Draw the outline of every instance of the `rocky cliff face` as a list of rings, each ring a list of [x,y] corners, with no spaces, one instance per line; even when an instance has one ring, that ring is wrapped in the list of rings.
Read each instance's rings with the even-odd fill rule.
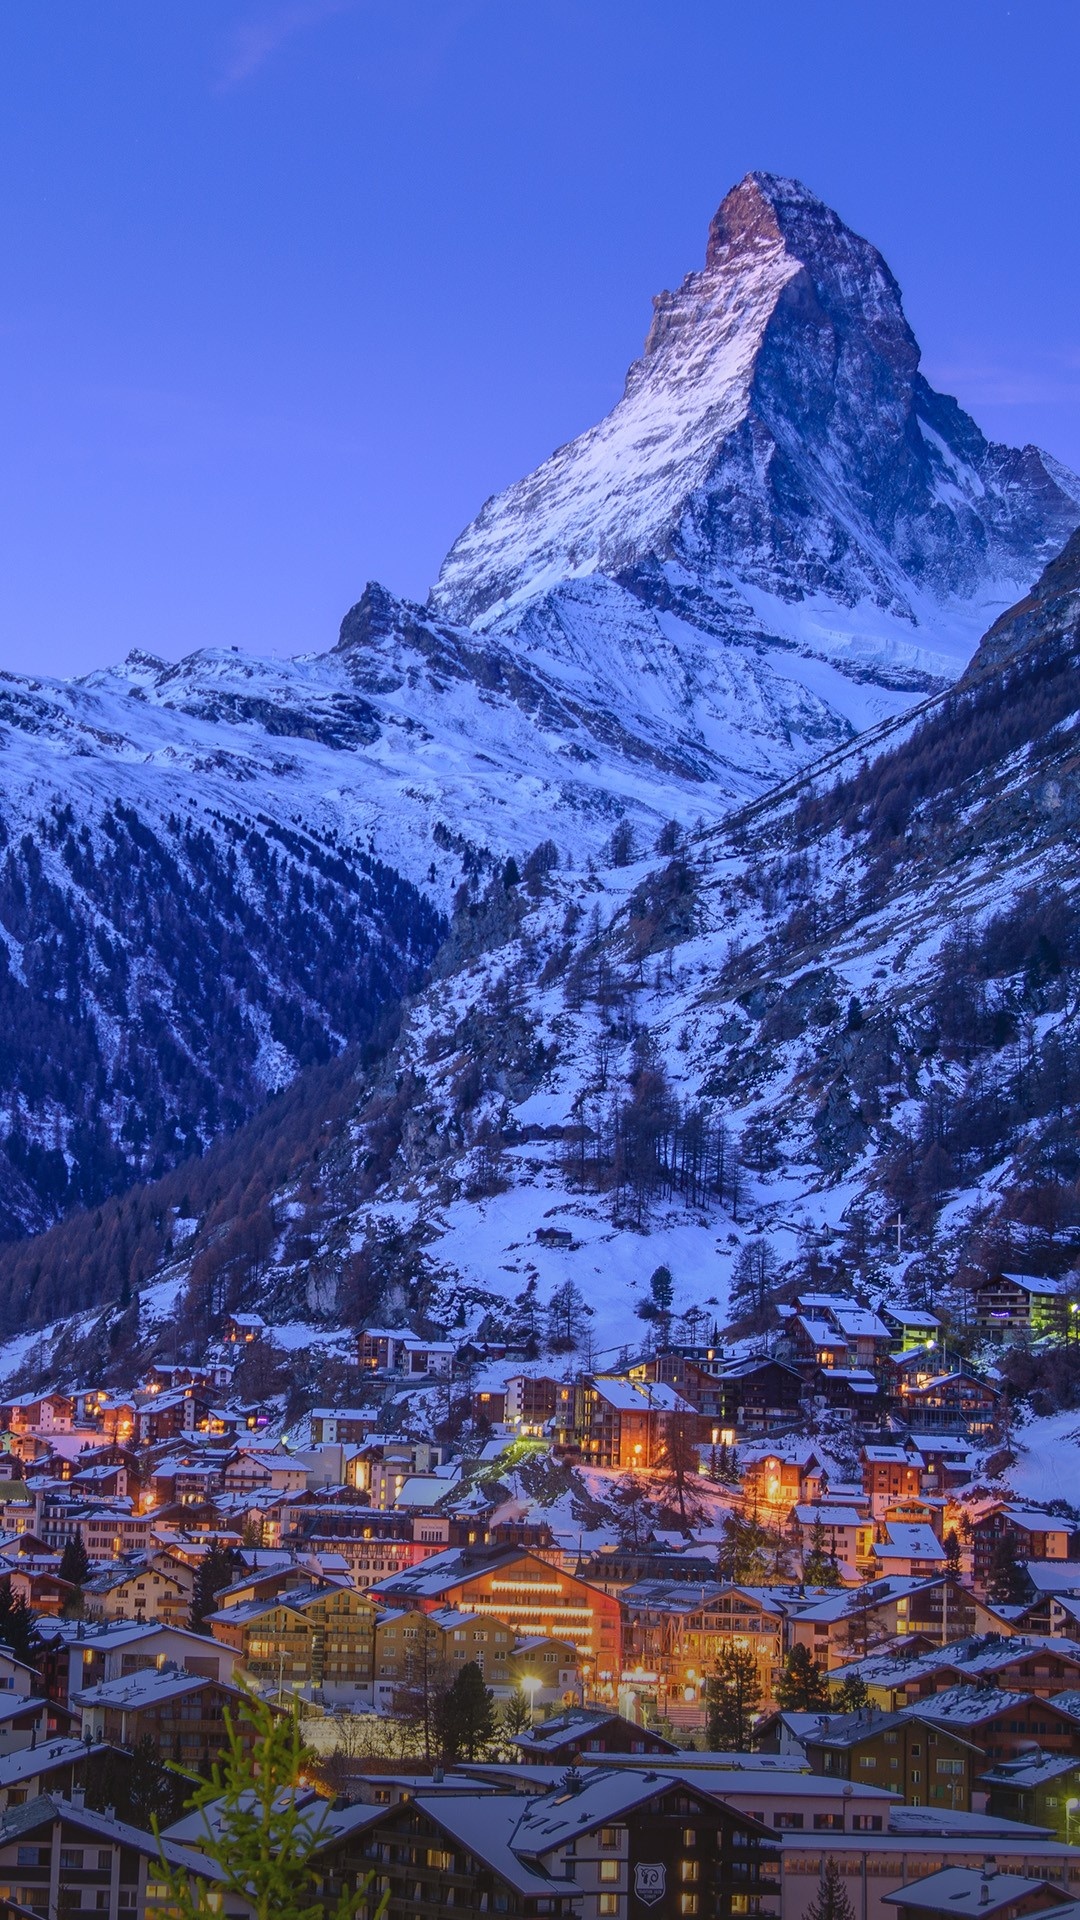
[[[658,648],[673,643],[685,655],[699,705],[709,709],[708,675],[696,671],[691,657],[731,644],[781,645],[827,661],[853,677],[912,690],[959,672],[996,606],[1008,605],[1080,521],[1080,481],[1034,447],[1016,450],[990,444],[955,401],[934,391],[919,371],[919,348],[903,312],[899,288],[879,253],[797,182],[753,172],[726,197],[711,226],[704,268],[658,299],[644,351],[611,415],[486,506],[451,549],[431,598],[443,615],[515,633],[526,653],[571,658],[562,630],[569,623],[583,653],[593,645],[604,673],[605,630],[635,603],[649,611]]]

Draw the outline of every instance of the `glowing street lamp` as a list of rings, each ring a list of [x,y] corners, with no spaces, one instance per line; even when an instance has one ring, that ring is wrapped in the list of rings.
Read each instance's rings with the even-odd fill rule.
[[[528,1697],[530,1709],[530,1726],[535,1725],[535,1697],[542,1683],[540,1678],[534,1675],[527,1675],[522,1678],[521,1685]]]

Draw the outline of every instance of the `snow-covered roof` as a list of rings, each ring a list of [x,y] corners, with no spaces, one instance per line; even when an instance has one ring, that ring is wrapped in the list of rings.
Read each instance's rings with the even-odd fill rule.
[[[1075,1284],[1066,1279],[1057,1279],[1014,1272],[1002,1272],[999,1277],[1010,1282],[1033,1296],[1061,1297],[1075,1289]]]
[[[1028,1897],[1045,1894],[1046,1882],[1019,1875],[966,1866],[951,1866],[899,1888],[882,1896],[884,1903],[934,1914],[944,1913],[975,1917],[1017,1907]]]
[[[875,1543],[873,1551],[878,1558],[907,1558],[919,1560],[944,1560],[945,1550],[929,1526],[921,1523],[908,1523],[888,1522],[886,1541]]]
[[[921,1454],[904,1446],[874,1445],[865,1445],[862,1449],[863,1458],[869,1464],[893,1464],[921,1468],[925,1466],[925,1462]]]
[[[801,1525],[810,1526],[819,1523],[825,1527],[854,1527],[866,1523],[863,1516],[853,1507],[816,1505],[797,1505],[795,1509],[796,1517]]]
[[[844,1306],[834,1309],[834,1316],[838,1325],[845,1334],[852,1338],[890,1339],[891,1336],[888,1329],[877,1315],[870,1309],[857,1306]]]

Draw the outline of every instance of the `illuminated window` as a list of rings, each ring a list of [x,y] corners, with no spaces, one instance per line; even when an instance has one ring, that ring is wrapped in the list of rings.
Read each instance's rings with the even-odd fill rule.
[[[620,1862],[613,1860],[605,1860],[600,1862],[599,1869],[599,1878],[601,1882],[614,1882],[618,1880],[620,1871]]]

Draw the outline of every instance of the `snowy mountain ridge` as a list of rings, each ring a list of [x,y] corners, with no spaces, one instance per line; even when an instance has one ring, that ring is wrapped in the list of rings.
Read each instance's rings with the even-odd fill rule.
[[[904,315],[898,286],[881,257],[799,182],[753,172],[726,196],[712,224],[704,268],[658,299],[644,350],[611,414],[486,505],[448,554],[431,598],[446,616],[514,635],[525,657],[577,658],[583,648],[602,663],[611,617],[650,619],[658,653],[668,641],[689,653],[748,646],[775,671],[778,648],[825,661],[857,681],[910,690],[955,678],[996,611],[1012,602],[1080,520],[1080,481],[1035,447],[1016,451],[989,443],[955,401],[934,392],[919,371],[919,348]],[[602,614],[581,624],[586,580]],[[696,633],[690,642],[664,624],[674,614]],[[698,703],[708,711],[710,690],[702,683]]]

